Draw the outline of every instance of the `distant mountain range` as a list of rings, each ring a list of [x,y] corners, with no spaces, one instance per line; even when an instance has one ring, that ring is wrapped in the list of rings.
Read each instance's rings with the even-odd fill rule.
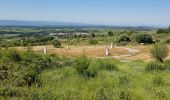
[[[29,27],[90,27],[105,28],[113,28],[117,29],[121,28],[119,29],[125,28],[129,28],[127,29],[131,28],[150,29],[154,27],[142,26],[117,26],[105,25],[101,25],[87,24],[79,23],[63,22],[57,22],[53,21],[55,22],[49,21],[33,21],[17,20],[0,20],[0,25],[1,27],[12,26],[18,27],[22,26]]]
[[[0,20],[0,26],[89,26],[87,24],[77,23],[70,23],[68,22],[69,23],[65,22],[54,22],[50,21],[52,22],[48,21],[29,21],[15,20]]]

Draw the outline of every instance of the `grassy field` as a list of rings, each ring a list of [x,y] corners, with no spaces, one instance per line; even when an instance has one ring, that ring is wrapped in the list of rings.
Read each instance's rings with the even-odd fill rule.
[[[72,56],[77,57],[83,55],[83,54],[89,57],[96,57],[94,58],[101,57],[105,57],[105,48],[110,46],[108,45],[70,45],[68,50],[67,48],[67,45],[64,45],[63,48],[56,48],[50,45],[48,47],[47,45],[48,51],[48,53],[51,54],[55,54],[61,56]],[[115,56],[124,55],[128,53],[128,51],[124,49],[118,48],[114,48],[110,50],[110,55],[108,56],[112,57],[110,56]],[[35,46],[31,48],[34,50],[34,51],[43,53],[44,48],[46,47],[44,46]],[[17,47],[18,50],[23,50],[25,49],[26,51],[26,48],[22,47]]]
[[[157,72],[146,72],[144,66],[146,65],[141,62],[125,63],[116,62],[116,66],[117,65],[119,70],[117,71],[111,71],[101,70],[99,71],[97,76],[94,78],[87,79],[82,76],[79,76],[75,69],[73,68],[68,67],[57,70],[51,70],[45,71],[41,74],[43,87],[47,89],[46,91],[50,91],[50,94],[55,97],[56,96],[58,96],[61,100],[64,96],[64,99],[80,100],[93,100],[97,99],[102,100],[100,99],[107,100],[105,99],[112,100],[147,100],[145,99],[152,100],[168,100],[169,95],[170,91],[169,90],[170,88],[168,84],[170,83],[169,79],[170,79],[169,71],[163,72],[155,71]],[[161,77],[161,79],[158,78]]]
[[[40,30],[32,29],[15,29],[13,30],[19,32],[19,35],[12,34],[4,34],[0,39],[1,44],[3,44],[0,49],[0,100],[9,99],[20,100],[169,100],[170,94],[170,62],[169,64],[170,53],[163,62],[156,61],[151,55],[151,49],[155,44],[160,43],[167,44],[168,48],[170,48],[169,43],[170,43],[169,34],[154,34],[157,30],[131,32],[131,30],[123,29],[97,29],[95,28],[89,29],[84,28],[80,30],[87,32],[91,32],[85,37],[77,35],[68,37],[67,35],[63,37],[57,36],[49,37],[48,33],[40,34],[35,34],[34,32],[48,31],[49,32],[58,32],[62,31],[65,32],[69,31],[73,32],[78,29],[38,29]],[[111,50],[109,56],[105,56],[105,48],[110,46],[111,41],[117,46]],[[140,44],[136,39],[138,34],[141,35],[139,40],[147,40],[145,45]],[[48,48],[48,53],[44,54],[43,51],[46,44]],[[114,32],[113,36],[108,36],[107,32],[111,30]],[[92,38],[89,34],[93,33],[94,32],[96,36]],[[163,54],[161,50],[156,54]],[[55,47],[54,41],[56,44],[60,47]],[[29,32],[23,35],[22,32]],[[151,37],[154,40],[150,42]],[[10,32],[12,30],[5,30]],[[68,44],[69,49],[66,48]]]
[[[4,80],[1,76],[2,79],[0,87],[0,99],[26,99],[53,100],[57,99],[58,100],[115,100],[167,100],[170,96],[170,81],[169,68],[167,64],[167,70],[149,70],[151,71],[146,70],[148,64],[141,61],[121,62],[117,60],[109,59],[105,59],[101,60],[93,58],[87,58],[83,56],[77,58],[59,57],[52,55],[33,54],[29,52],[27,53],[19,53],[20,59],[20,63],[16,62],[17,60],[11,58],[13,51],[1,50],[1,69],[5,68],[9,65],[14,66],[12,65],[18,66],[13,68],[9,66],[8,72],[12,71],[16,74],[8,73],[9,76]],[[25,80],[29,82],[27,79],[31,78],[30,75],[32,76],[36,70],[41,72],[36,73],[31,83],[33,85],[26,85]],[[9,52],[10,56],[6,56],[6,52]],[[84,67],[82,66],[87,66],[87,69]],[[7,75],[5,74],[1,73],[2,75]],[[84,70],[81,69],[85,68]]]

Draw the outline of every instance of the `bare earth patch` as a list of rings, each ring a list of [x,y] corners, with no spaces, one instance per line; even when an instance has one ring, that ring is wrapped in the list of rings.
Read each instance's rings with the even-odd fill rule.
[[[84,54],[90,57],[104,57],[105,55],[105,50],[106,46],[94,46],[85,45],[81,46],[72,46],[68,47],[71,49],[67,50],[65,45],[63,48],[55,48],[52,46],[48,46],[48,53],[52,54],[56,54],[60,56],[76,56],[76,57],[81,55]],[[110,55],[111,56],[115,56],[124,55],[128,53],[128,50],[120,48],[113,48],[112,50],[111,48]],[[42,52],[43,54],[43,50],[45,46],[34,46],[32,47],[34,51],[38,52]],[[26,48],[22,47],[17,47],[18,50],[26,50]]]
[[[81,55],[84,54],[89,57],[104,58],[113,58],[117,59],[130,61],[137,60],[146,61],[144,62],[152,61],[154,60],[151,55],[150,53],[151,45],[142,45],[132,46],[118,47],[111,49],[111,51],[110,56],[106,57],[105,54],[105,50],[106,46],[96,45],[97,46],[91,45],[82,45],[80,46],[70,46],[70,48],[68,51],[64,45],[63,48],[55,48],[52,46],[48,46],[48,53],[51,54],[55,54],[61,56],[74,56],[76,57]],[[33,50],[37,52],[43,53],[43,50],[45,46],[32,46]],[[131,50],[129,49],[136,50],[141,51],[134,54],[132,53],[131,54]],[[26,50],[26,48],[22,47],[15,47],[19,50]],[[170,53],[169,56],[165,59],[170,59]],[[109,47],[108,45],[107,47]],[[169,47],[170,49],[170,46]]]
[[[139,60],[147,62],[152,61],[154,61],[155,60],[150,53],[150,49],[153,47],[150,45],[140,45],[136,46],[129,46],[129,48],[131,48],[136,49],[140,51],[140,53],[136,55],[128,57],[125,59],[132,60]],[[165,59],[170,59],[170,53],[169,56]],[[169,45],[169,49],[170,51],[170,47]]]

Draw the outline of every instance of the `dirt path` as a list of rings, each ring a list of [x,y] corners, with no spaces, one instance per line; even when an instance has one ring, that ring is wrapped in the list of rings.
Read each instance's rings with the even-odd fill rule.
[[[118,59],[124,62],[128,62],[131,61],[125,58],[129,57],[139,54],[141,52],[139,50],[130,48],[120,47],[115,47],[118,48],[124,49],[128,51],[128,53],[123,55],[118,56],[114,56],[113,58]]]
[[[131,57],[140,53],[141,52],[137,49],[135,49],[124,47],[114,47],[117,48],[126,50],[129,52],[126,54],[116,56],[102,57],[97,57],[100,58],[112,58],[117,59],[123,62],[130,62],[130,60],[126,58]]]
[[[75,45],[70,45],[69,48],[70,48],[69,51],[66,47],[68,46],[63,46],[63,48],[54,48],[53,46],[49,45],[48,47],[47,45],[48,51],[47,49],[48,53],[52,54],[56,54],[60,56],[76,56],[74,57],[81,56],[83,54],[84,54],[89,57],[93,57],[98,58],[98,57],[100,58],[105,57],[105,48],[110,46],[104,45],[95,45],[97,46],[91,45],[81,45],[83,46]],[[129,51],[125,49],[121,48],[114,48],[110,49],[110,56],[117,56],[124,55],[128,53],[129,53]],[[32,47],[33,51],[34,51],[38,52],[43,53],[43,51],[45,47],[46,46],[34,46]],[[21,47],[15,47],[20,50],[25,50],[25,48]]]

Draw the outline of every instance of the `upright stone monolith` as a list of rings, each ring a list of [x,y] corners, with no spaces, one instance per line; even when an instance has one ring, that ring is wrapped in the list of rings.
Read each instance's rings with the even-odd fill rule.
[[[109,49],[106,47],[105,51],[105,55],[107,56],[111,53],[109,53]]]
[[[70,49],[68,45],[67,45],[66,49],[67,48],[68,51]]]
[[[111,44],[111,49],[114,48],[114,45],[112,41]]]
[[[47,44],[44,49],[44,52],[46,55],[47,51]]]

